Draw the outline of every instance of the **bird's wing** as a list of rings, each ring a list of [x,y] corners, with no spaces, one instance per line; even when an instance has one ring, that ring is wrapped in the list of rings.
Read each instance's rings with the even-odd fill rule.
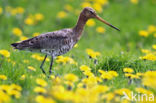
[[[70,38],[70,36],[72,32],[70,29],[65,29],[61,30],[52,32],[47,32],[49,33],[42,34],[36,37],[23,41],[20,43],[19,42],[19,47],[22,49],[29,49],[27,50],[32,49],[30,50],[35,49],[37,49],[35,50],[40,49],[56,49],[65,44],[67,43],[65,42],[68,42]]]

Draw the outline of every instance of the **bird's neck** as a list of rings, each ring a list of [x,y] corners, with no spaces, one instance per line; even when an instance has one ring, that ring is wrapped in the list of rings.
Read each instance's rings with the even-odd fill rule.
[[[77,22],[76,26],[73,28],[74,34],[75,39],[78,39],[79,40],[82,34],[82,32],[86,23],[88,19],[88,18],[81,13]]]

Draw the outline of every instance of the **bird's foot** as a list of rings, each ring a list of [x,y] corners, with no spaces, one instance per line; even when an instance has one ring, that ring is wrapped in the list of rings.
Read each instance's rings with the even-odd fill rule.
[[[52,77],[52,73],[55,77],[56,72],[54,71],[49,71],[49,73],[48,77],[49,79],[51,75]]]

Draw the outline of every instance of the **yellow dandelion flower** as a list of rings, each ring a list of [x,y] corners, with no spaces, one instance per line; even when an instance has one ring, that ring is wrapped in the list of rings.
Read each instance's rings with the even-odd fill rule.
[[[98,85],[93,88],[93,93],[104,93],[108,91],[109,89],[109,87],[104,85]]]
[[[25,24],[30,25],[34,25],[34,19],[32,17],[28,17],[24,20]]]
[[[77,61],[76,63],[72,58],[68,57],[58,56],[56,60],[57,63],[61,63],[65,64],[70,63],[68,64],[73,64],[77,65]]]
[[[11,15],[15,16],[17,13],[17,9],[16,8],[12,8],[10,12],[11,12]]]
[[[156,33],[155,33],[153,35],[156,39]]]
[[[139,0],[130,0],[130,2],[134,4],[138,4]]]
[[[94,52],[92,49],[86,49],[86,51],[87,53]]]
[[[58,85],[59,84],[63,83],[62,82],[61,78],[59,77],[54,77],[56,78],[52,79],[53,83]]]
[[[142,31],[139,31],[139,35],[145,37],[146,37],[150,34],[146,31],[144,30],[140,30]]]
[[[99,4],[99,3],[95,3],[94,2],[93,7],[97,12],[101,13],[102,11],[102,5]]]
[[[43,94],[47,93],[46,89],[42,87],[35,87],[34,90],[34,92],[39,93],[43,93]]]
[[[37,32],[35,32],[34,34],[33,32],[33,37],[39,36],[41,34]]]
[[[137,75],[136,75],[129,73],[125,73],[125,77],[127,77],[131,79],[138,79],[141,78]]]
[[[21,91],[22,89],[22,87],[18,85],[14,84],[12,84],[11,83],[10,88],[14,90]]]
[[[156,32],[156,26],[152,25],[148,26],[148,31],[149,33],[153,33]]]
[[[40,75],[41,78],[46,78],[46,75],[42,73]]]
[[[87,90],[83,88],[80,88],[76,90],[76,93],[80,95],[79,99],[80,98],[83,98],[89,96],[90,93],[89,90]],[[81,102],[83,101],[79,102],[82,103],[84,102],[85,103],[85,101]],[[91,102],[93,102],[92,100]],[[93,97],[92,96],[92,98],[93,98]],[[91,99],[91,98],[90,97],[90,99]],[[89,101],[89,103],[90,103],[90,102]]]
[[[14,65],[13,66],[17,63],[13,61],[12,61],[10,62]]]
[[[101,83],[102,81],[103,80],[99,77],[95,77],[97,81],[97,82]]]
[[[96,78],[94,77],[96,76],[89,76],[88,78],[84,78],[82,81],[82,83],[83,83],[89,88],[91,88],[97,85],[97,83],[98,83]]]
[[[139,76],[137,75],[131,74],[130,77],[132,79],[139,79]]]
[[[74,83],[70,81],[65,81],[64,83],[68,86],[72,87],[73,88],[74,87]]]
[[[97,3],[101,5],[107,5],[108,4],[108,0],[96,0],[96,4]]]
[[[16,8],[17,12],[17,13],[22,14],[24,13],[24,8],[20,7],[18,7]]]
[[[0,14],[4,13],[3,12],[3,10],[1,6],[0,8]]]
[[[153,47],[152,48],[156,50],[156,44],[155,44],[151,46]]]
[[[156,77],[156,71],[149,71],[145,72],[142,80],[142,84],[149,87],[156,89],[156,81],[155,83]]]
[[[11,62],[11,59],[9,58],[6,60],[9,62]]]
[[[119,74],[115,71],[108,71],[108,73],[114,77],[117,77],[118,75]]]
[[[139,93],[146,94],[154,94],[152,92],[143,88],[135,88],[135,91]]]
[[[67,15],[67,13],[63,11],[60,11],[57,15],[57,17],[61,19],[66,17]]]
[[[123,71],[127,73],[133,73],[135,71],[131,68],[124,68]]]
[[[100,69],[97,71],[102,74],[106,72]]]
[[[51,93],[54,97],[55,98],[58,100],[65,101],[69,101],[73,100],[73,95],[74,97],[73,92],[69,91],[66,90],[63,86],[59,85],[57,86],[53,86]],[[56,92],[56,90],[57,90],[57,91]]]
[[[33,54],[31,57],[39,61],[43,61],[44,59],[44,57],[43,57],[38,54]],[[50,61],[48,57],[46,60],[46,61]]]
[[[81,71],[90,71],[92,69],[86,65],[81,65],[80,68]]]
[[[16,98],[20,98],[21,94],[19,91],[15,90],[12,90],[8,92],[8,94],[15,97]]]
[[[32,66],[28,66],[29,71],[30,70],[35,71],[37,70],[33,67]]]
[[[144,73],[142,73],[139,72],[135,74],[140,77],[144,76]]]
[[[45,80],[38,78],[37,77],[36,82],[37,84],[43,87],[46,87],[47,86],[47,82]]]
[[[130,103],[128,99],[123,99],[121,102],[122,103]],[[120,98],[119,97],[119,101],[120,103]]]
[[[99,56],[102,55],[98,52],[96,52],[91,49],[86,49],[86,52],[91,58],[95,59]]]
[[[156,59],[156,55],[152,54],[153,53],[149,53],[144,56],[143,56],[139,58],[143,60],[148,60],[155,61]]]
[[[13,61],[9,58],[7,58],[7,61],[13,64],[13,66],[17,63]]]
[[[96,56],[100,56],[102,54],[99,52],[95,52]]]
[[[82,88],[86,85],[85,84],[80,82],[80,83],[77,84],[77,88]]]
[[[106,101],[111,101],[115,96],[115,94],[113,93],[106,93],[108,94],[104,94],[100,97],[103,99],[108,100]]]
[[[29,63],[29,60],[23,60],[24,63]]]
[[[71,5],[67,4],[64,6],[65,10],[70,11],[74,10],[73,9]]]
[[[116,94],[120,95],[124,95],[124,91],[128,96],[129,97],[131,97],[131,91],[130,90],[126,88],[121,88],[123,89],[117,89],[113,92]]]
[[[26,75],[23,74],[20,78],[20,80],[25,80],[26,76]]]
[[[11,84],[10,87],[9,85],[7,91],[6,89],[7,94],[15,97],[16,98],[20,98],[21,94],[22,93],[20,93],[22,89],[21,86],[15,84]]]
[[[55,75],[50,75],[51,80],[52,79],[55,79]]]
[[[96,31],[99,33],[104,33],[105,32],[105,28],[104,28],[100,26],[96,28]]]
[[[0,90],[0,102],[3,103],[9,103],[10,101],[10,96],[4,92]]]
[[[78,44],[76,44],[75,43],[74,48],[77,48],[78,46]]]
[[[123,74],[126,75],[124,76],[129,78],[133,75],[131,73],[127,73]]]
[[[3,56],[8,58],[9,56],[10,58],[10,52],[7,50],[0,50],[0,54],[3,55]]]
[[[37,103],[56,103],[52,98],[41,96],[43,95],[38,95],[35,99]]]
[[[118,75],[119,74],[115,71],[108,71],[98,70],[99,73],[101,73],[101,78],[104,79],[108,79],[109,80],[113,78],[113,77],[117,77]]]
[[[12,33],[17,36],[22,36],[22,30],[18,28],[13,28]]]
[[[118,96],[117,95],[114,99],[115,102],[120,102],[121,100],[122,99]],[[122,103],[122,102],[121,101],[121,103]]]
[[[2,84],[4,85],[0,85],[0,92],[1,90],[7,92],[10,88],[10,86],[8,85]]]
[[[110,74],[106,72],[102,74],[101,77],[103,79],[109,80],[113,79],[113,75]]]
[[[92,58],[96,59],[96,54],[95,53],[91,53],[89,56]]]
[[[78,81],[78,77],[74,74],[71,73],[67,74],[64,76],[65,80],[72,81],[70,82],[74,82]]]
[[[88,77],[93,77],[95,75],[90,71],[84,71],[83,74]]]
[[[26,40],[29,38],[25,36],[20,36],[20,39],[21,41]]]
[[[42,95],[38,95],[38,97],[37,95],[35,99],[37,103],[41,103],[42,103],[44,99],[44,96]],[[42,101],[42,102],[41,102],[41,101]]]
[[[35,13],[35,20],[40,21],[44,19],[44,17],[41,13],[37,13],[36,15]]]
[[[91,7],[91,4],[88,2],[83,2],[81,5],[82,8],[89,7]]]
[[[95,26],[95,21],[93,19],[89,19],[86,24],[86,25],[90,27]]]
[[[3,75],[0,75],[0,80],[7,80],[7,76]]]
[[[144,53],[151,53],[151,51],[147,49],[141,49],[141,52]]]

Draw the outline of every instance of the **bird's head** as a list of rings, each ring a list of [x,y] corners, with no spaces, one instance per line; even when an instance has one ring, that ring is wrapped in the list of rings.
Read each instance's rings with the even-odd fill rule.
[[[98,16],[96,12],[93,8],[89,7],[85,7],[87,8],[84,8],[82,12],[80,13],[88,19],[93,18],[95,18],[100,21],[104,23],[117,30],[120,31],[119,29],[114,26],[103,19],[99,16]]]
[[[82,13],[85,17],[90,18],[95,18],[97,14],[96,13],[96,12],[93,8],[87,7],[83,9]]]

